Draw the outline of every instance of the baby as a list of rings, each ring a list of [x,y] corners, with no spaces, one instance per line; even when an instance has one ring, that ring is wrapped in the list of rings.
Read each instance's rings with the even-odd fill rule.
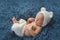
[[[43,7],[42,6],[41,11],[38,12],[35,18],[29,18],[26,22],[24,19],[20,19],[18,22],[14,16],[12,19],[13,24],[11,30],[15,32],[16,35],[21,36],[35,36],[40,33],[38,32],[41,32],[42,28],[48,24],[53,16],[53,12],[49,12],[45,10],[47,9]]]

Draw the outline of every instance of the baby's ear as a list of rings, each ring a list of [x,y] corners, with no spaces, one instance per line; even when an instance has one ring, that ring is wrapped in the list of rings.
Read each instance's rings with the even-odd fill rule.
[[[50,18],[54,17],[53,16],[53,12],[50,12]]]
[[[46,9],[47,8],[43,7],[42,6],[41,11],[46,11]]]

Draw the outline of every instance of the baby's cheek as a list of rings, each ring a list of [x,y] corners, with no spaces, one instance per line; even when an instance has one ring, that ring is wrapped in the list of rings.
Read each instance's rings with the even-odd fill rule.
[[[42,23],[40,21],[36,21],[36,24],[39,25]]]

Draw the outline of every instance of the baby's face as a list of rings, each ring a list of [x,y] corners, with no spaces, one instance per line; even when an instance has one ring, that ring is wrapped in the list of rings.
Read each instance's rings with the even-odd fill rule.
[[[44,20],[44,16],[40,13],[41,14],[37,15],[35,19],[36,25],[41,26],[42,25]]]

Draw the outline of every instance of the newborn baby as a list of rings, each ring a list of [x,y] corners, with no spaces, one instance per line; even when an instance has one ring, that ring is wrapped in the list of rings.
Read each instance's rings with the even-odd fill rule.
[[[15,17],[12,18],[13,24],[11,30],[15,32],[16,35],[21,36],[25,36],[23,35],[28,36],[36,36],[40,31],[41,33],[42,28],[48,24],[53,16],[53,12],[49,12],[45,10],[47,9],[43,7],[42,6],[41,11],[38,12],[35,18],[29,18],[26,22],[24,19],[20,19],[18,22]]]

